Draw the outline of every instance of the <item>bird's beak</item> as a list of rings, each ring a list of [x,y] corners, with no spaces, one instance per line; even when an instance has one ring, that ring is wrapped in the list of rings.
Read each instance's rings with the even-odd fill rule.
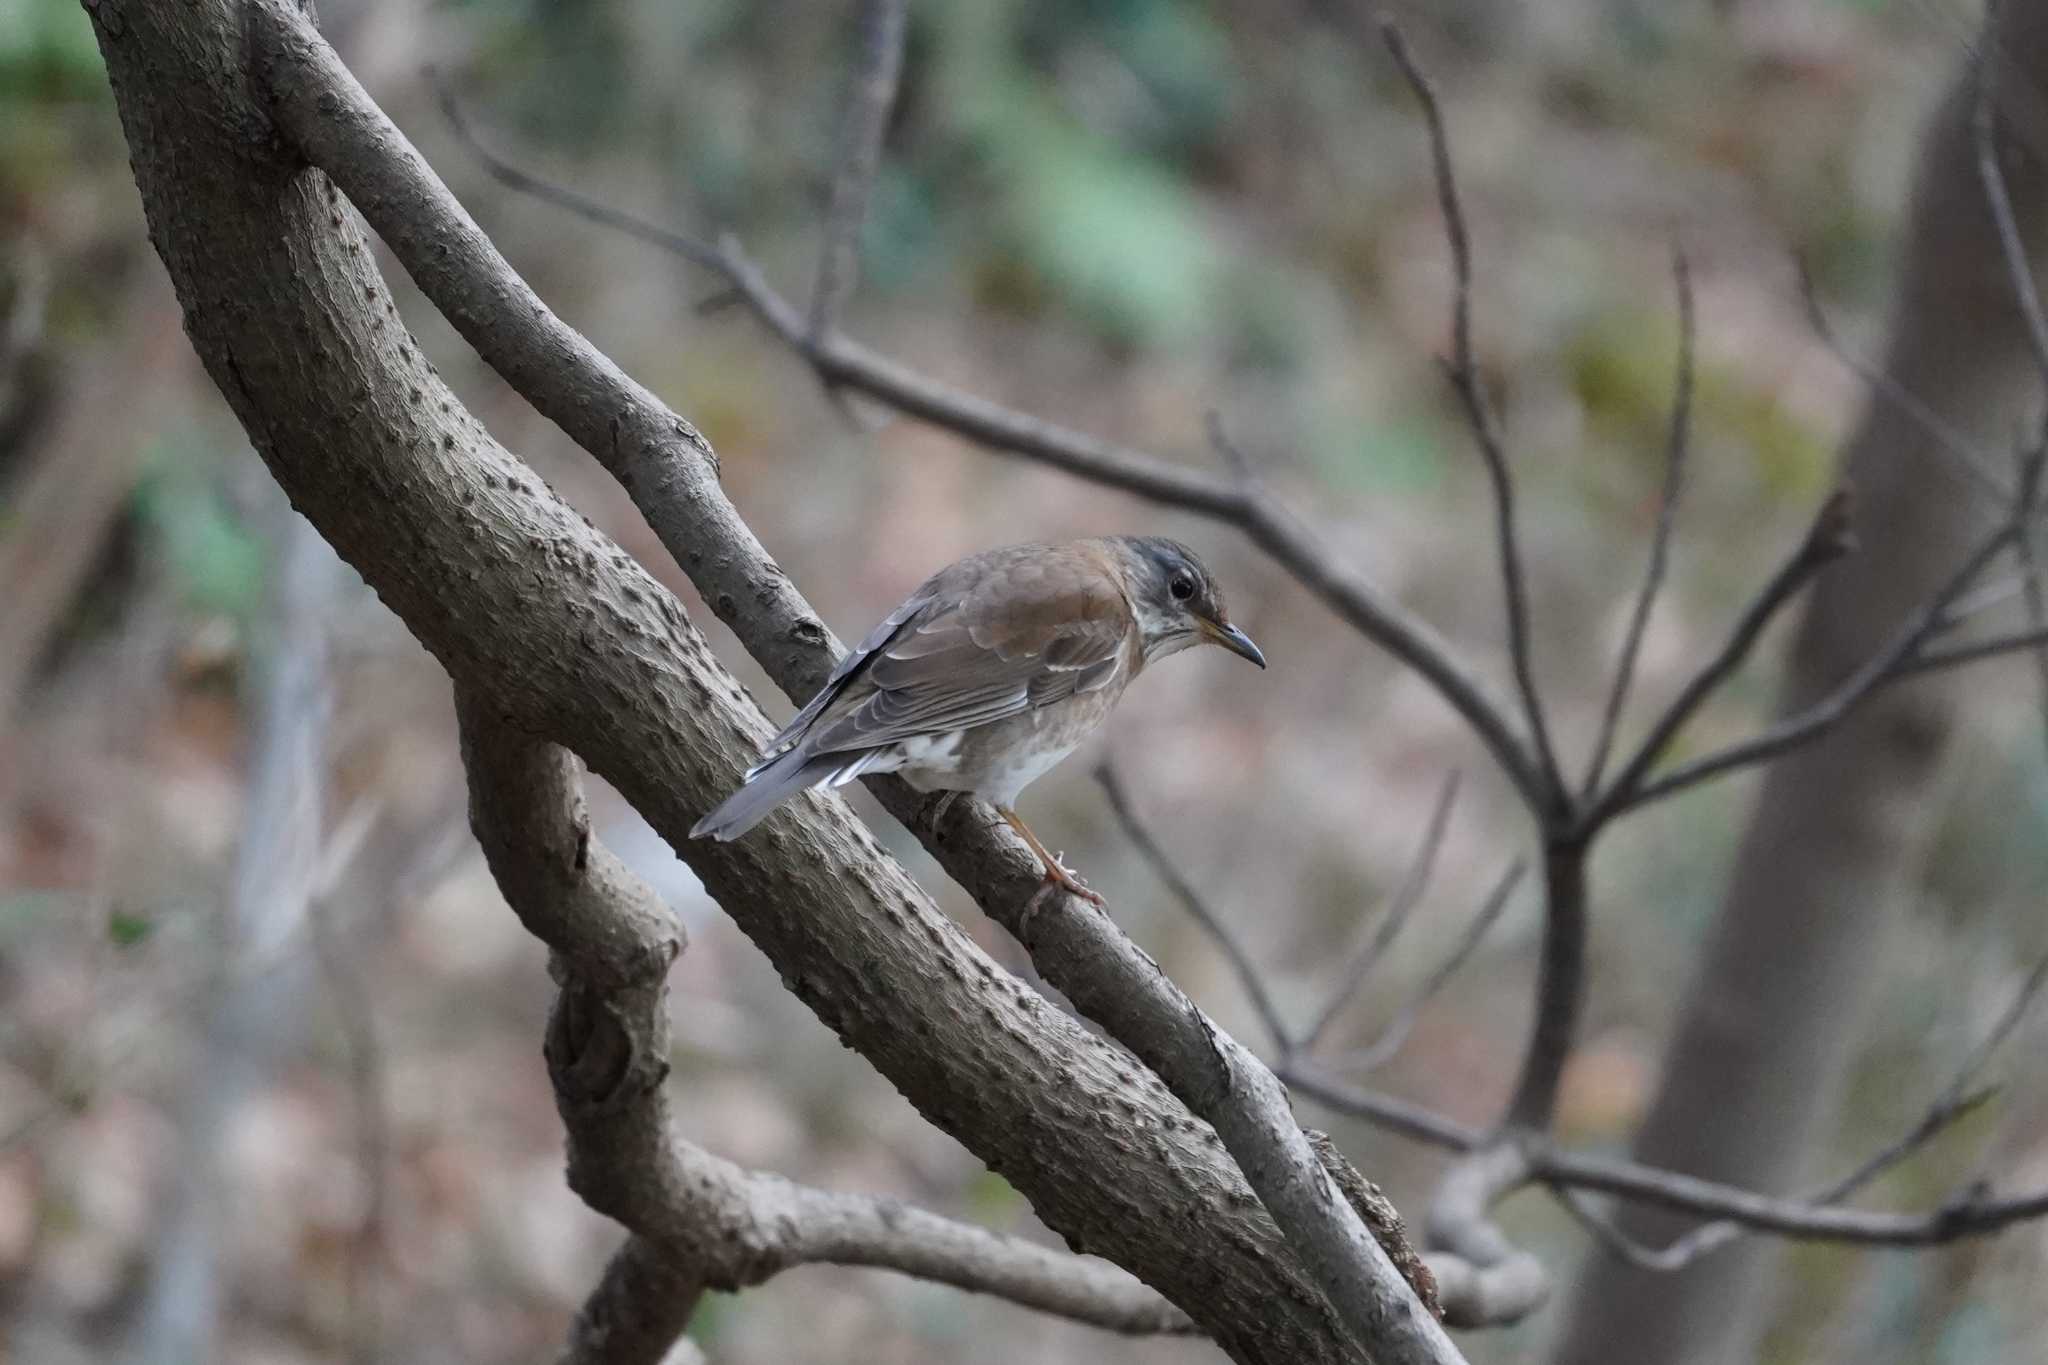
[[[1248,660],[1263,669],[1267,666],[1262,651],[1241,629],[1227,623],[1217,624],[1206,622],[1201,623],[1203,632],[1212,642]]]

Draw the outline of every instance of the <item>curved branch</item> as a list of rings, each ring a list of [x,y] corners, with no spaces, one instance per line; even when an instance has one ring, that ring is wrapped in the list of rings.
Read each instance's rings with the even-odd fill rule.
[[[402,326],[347,203],[273,116],[287,103],[354,153],[352,187],[374,218],[421,233],[404,245],[411,262],[457,260],[439,278],[471,290],[449,303],[472,334],[489,318],[517,335],[498,349],[615,452],[619,468],[674,482],[685,549],[730,586],[782,648],[762,648],[786,674],[828,662],[827,637],[717,493],[712,460],[675,417],[588,360],[595,352],[556,321],[518,311],[532,296],[475,249],[480,237],[418,160],[285,0],[193,0],[172,10],[143,0],[100,0],[92,12],[152,234],[183,307],[188,336],[275,478],[453,675],[490,696],[494,720],[574,749],[672,840],[711,893],[775,964],[793,992],[918,1106],[1026,1194],[1043,1220],[1073,1244],[1109,1254],[1183,1307],[1240,1361],[1353,1359],[1390,1339],[1383,1319],[1361,1334],[1339,1320],[1209,1131],[1159,1086],[1133,1082],[1130,1058],[1010,979],[943,915],[834,798],[804,797],[736,844],[690,843],[685,833],[749,759],[768,728],[673,598],[616,545],[595,532],[466,413]],[[610,990],[566,992],[549,1038],[593,1102],[652,1076],[650,1058],[617,1049]],[[989,867],[1002,869],[1011,850],[989,838],[965,841]],[[1197,1246],[1160,1232],[1193,1217],[1214,1231]],[[665,1159],[642,1124],[618,1135],[644,1144],[645,1170]],[[617,1192],[587,1181],[585,1196],[603,1208]],[[691,495],[726,517],[690,520]],[[252,29],[265,43],[260,60],[246,48]],[[256,98],[266,76],[281,104]],[[1457,1360],[1450,1347],[1415,1359]],[[1407,1295],[1390,1268],[1387,1292]]]
[[[707,598],[717,604],[721,583],[752,583],[761,590],[720,607],[744,644],[791,695],[809,695],[837,655],[828,636],[710,479],[716,465],[699,452],[676,480],[649,492],[619,452],[621,415],[591,400],[628,405],[624,418],[672,431],[683,426],[547,310],[495,251],[418,155],[308,26],[276,5],[261,4],[270,93],[277,122],[304,154],[334,177],[432,299],[495,369],[618,475],[645,510],[670,518],[678,534],[662,533]],[[1031,913],[1040,884],[1035,862],[1015,837],[995,832],[985,804],[961,803],[944,840],[931,828],[918,795],[897,779],[870,781],[887,808],[926,841],[948,873],[1027,945],[1045,978],[1166,1080],[1173,1094],[1214,1127],[1350,1337],[1422,1360],[1457,1360],[1458,1352],[1413,1295],[1354,1210],[1333,1192],[1272,1073],[1209,1021],[1108,918],[1064,897],[1050,912]],[[737,917],[734,895],[759,900],[758,890],[730,885],[712,892]],[[733,856],[675,840],[694,863]],[[721,846],[730,850],[773,850],[772,838]],[[716,536],[729,550],[711,560],[700,543]],[[628,798],[662,803],[643,786]],[[647,452],[652,470],[661,470],[659,449]],[[745,766],[735,754],[726,771]]]
[[[622,1252],[583,1315],[588,1319],[631,1265],[652,1274],[651,1259],[685,1267],[698,1288],[751,1285],[796,1264],[822,1261],[895,1270],[1126,1333],[1194,1331],[1188,1317],[1117,1267],[1049,1250],[884,1199],[810,1189],[771,1174],[747,1171],[673,1136],[661,1078],[667,1071],[666,971],[682,936],[657,896],[592,836],[572,755],[496,721],[487,697],[460,687],[457,710],[471,794],[471,821],[500,888],[524,925],[552,949],[562,996],[550,1027],[548,1056],[570,1142],[571,1181],[651,1246]],[[614,1065],[592,1068],[593,1054]]]

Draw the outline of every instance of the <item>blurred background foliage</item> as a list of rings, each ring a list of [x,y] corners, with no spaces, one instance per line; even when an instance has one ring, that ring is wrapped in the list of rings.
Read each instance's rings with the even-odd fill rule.
[[[545,1360],[616,1236],[562,1186],[558,1130],[538,1055],[546,976],[467,838],[445,678],[352,577],[321,602],[331,704],[323,733],[329,874],[306,925],[258,959],[223,948],[265,662],[281,647],[277,499],[191,355],[145,233],[92,35],[73,0],[0,0],[0,1317],[12,1359],[93,1361],[132,1344],[184,1162],[182,1104],[220,1059],[206,1023],[222,993],[310,960],[319,986],[293,998],[220,1136],[234,1195],[214,1228],[222,1360]],[[1442,951],[1527,832],[1483,755],[1445,709],[1229,534],[856,407],[856,424],[687,266],[489,183],[440,118],[423,66],[438,66],[497,152],[620,206],[705,233],[730,229],[798,296],[807,288],[854,35],[850,8],[795,1],[324,0],[323,21],[361,77],[548,300],[712,437],[733,499],[842,636],[858,632],[934,566],[1008,539],[1134,529],[1183,536],[1210,558],[1275,669],[1188,660],[1139,688],[1099,746],[1032,790],[1026,812],[1109,896],[1118,918],[1228,1027],[1256,1028],[1222,963],[1116,838],[1087,766],[1112,757],[1170,847],[1244,933],[1293,1019],[1312,1017],[1338,958],[1401,875],[1447,771],[1465,790],[1429,902],[1336,1041],[1363,1040]],[[1475,461],[1431,360],[1445,340],[1445,257],[1418,117],[1373,39],[1368,8],[1310,0],[918,3],[848,329],[907,362],[1022,409],[1201,464],[1210,408],[1331,541],[1504,677],[1490,538]],[[1915,130],[1975,22],[1949,0],[1459,0],[1395,7],[1444,96],[1477,243],[1479,343],[1521,473],[1544,681],[1568,751],[1584,752],[1653,516],[1677,331],[1667,258],[1675,239],[1694,257],[1702,323],[1695,459],[1669,593],[1650,634],[1637,696],[1666,696],[1810,511],[1860,393],[1801,320],[1788,251],[1800,247],[1854,346],[1874,344]],[[604,834],[664,888],[695,937],[675,973],[676,1091],[689,1134],[727,1156],[837,1188],[881,1190],[1041,1237],[1023,1201],[838,1048],[630,811],[600,799]],[[1943,822],[1841,1123],[1837,1168],[1910,1122],[2040,949],[2048,779],[2023,669],[2005,664],[1970,675],[1972,730],[1937,800]],[[1630,821],[1598,862],[1594,998],[1561,1118],[1577,1141],[1625,1143],[1750,793],[1735,780]],[[1932,1255],[1808,1249],[1794,1258],[1771,1360],[1970,1362],[2038,1359],[2048,1238],[2031,1228]],[[704,1308],[692,1336],[717,1361],[1211,1360],[1205,1346],[1114,1340],[952,1291],[862,1272],[808,1269]],[[1477,1123],[1501,1104],[1524,1029],[1534,906],[1523,902],[1377,1081]],[[697,602],[618,492],[487,372],[398,276],[400,304],[429,354],[495,433],[675,588],[773,716],[787,707]],[[1980,1169],[2048,1180],[2048,1095],[2025,1083],[1884,1183],[1881,1199],[1925,1206]],[[1336,1125],[1345,1148],[1408,1209],[1428,1194],[1439,1158],[1355,1125]],[[1586,1249],[1579,1231],[1534,1193],[1507,1208],[1510,1229],[1564,1270]],[[1733,738],[1768,713],[1767,664],[1702,719],[1689,745]],[[977,938],[1022,972],[1024,959],[893,830],[888,836]],[[1552,1323],[1470,1340],[1475,1361],[1523,1359]]]

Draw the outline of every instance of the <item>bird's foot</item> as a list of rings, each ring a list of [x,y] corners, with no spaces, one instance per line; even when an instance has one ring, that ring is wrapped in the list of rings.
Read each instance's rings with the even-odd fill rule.
[[[1038,894],[1043,895],[1056,886],[1068,893],[1089,901],[1099,907],[1107,905],[1104,897],[1090,888],[1078,874],[1064,865],[1063,852],[1054,854],[1045,869],[1045,885]]]

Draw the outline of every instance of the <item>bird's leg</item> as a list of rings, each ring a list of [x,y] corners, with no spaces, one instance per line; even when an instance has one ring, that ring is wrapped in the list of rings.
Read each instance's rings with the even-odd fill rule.
[[[942,822],[960,793],[958,790],[940,790],[925,804],[925,818],[929,827],[936,836]]]
[[[1062,864],[1057,856],[1047,850],[1013,809],[998,806],[997,811],[1027,844],[1042,863],[1046,882],[1100,906],[1105,904],[1104,898],[1090,888],[1073,872]]]

